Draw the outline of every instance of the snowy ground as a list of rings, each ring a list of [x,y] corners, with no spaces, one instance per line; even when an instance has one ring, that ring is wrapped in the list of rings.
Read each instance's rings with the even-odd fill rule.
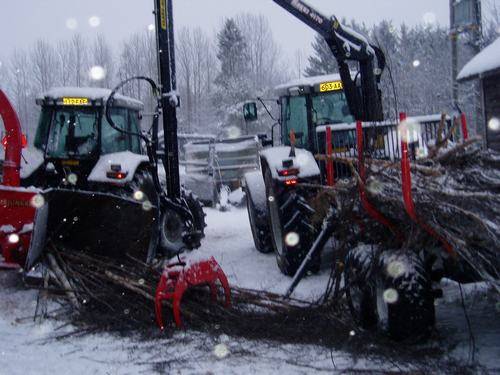
[[[122,338],[110,335],[93,335],[54,341],[53,336],[72,328],[68,327],[59,328],[60,322],[47,321],[34,323],[32,319],[36,303],[36,293],[22,288],[16,274],[0,272],[0,374],[138,374],[142,373],[219,374],[273,373],[292,374],[321,373],[350,373],[354,372],[379,373],[413,371],[419,368],[416,363],[373,359],[311,345],[284,345],[271,342],[254,342],[223,336],[214,336],[189,332],[177,332],[170,336],[145,341],[137,338]],[[229,213],[207,209],[207,237],[202,248],[194,257],[214,255],[228,275],[231,283],[245,287],[284,293],[291,279],[280,275],[273,255],[261,255],[254,250],[246,210],[233,208]],[[500,357],[500,308],[484,293],[485,285],[465,286],[466,301],[476,345],[476,359],[487,373],[500,372],[498,361]],[[447,360],[467,361],[469,354],[469,334],[461,305],[457,286],[452,282],[445,284],[445,298],[438,303],[438,342],[433,344],[445,349],[449,353],[438,360],[444,365],[439,369],[454,371],[446,367]],[[329,273],[325,268],[319,275],[310,277],[303,281],[295,293],[298,298],[313,298],[323,293]]]

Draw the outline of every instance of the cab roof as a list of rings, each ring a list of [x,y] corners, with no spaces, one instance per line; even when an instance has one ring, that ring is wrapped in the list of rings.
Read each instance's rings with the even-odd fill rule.
[[[299,79],[293,80],[284,84],[280,85],[275,88],[276,93],[280,96],[289,94],[289,90],[295,88],[306,88],[313,89],[321,84],[327,82],[338,81],[342,80],[339,74],[331,74],[329,75],[325,75],[308,77],[304,77]]]
[[[64,98],[81,98],[88,99],[89,104],[99,106],[104,105],[111,93],[111,90],[102,88],[66,87],[56,87],[40,95],[36,99],[36,103],[40,105],[56,105],[62,103]],[[140,111],[144,110],[144,105],[141,101],[116,93],[114,105],[120,107]]]

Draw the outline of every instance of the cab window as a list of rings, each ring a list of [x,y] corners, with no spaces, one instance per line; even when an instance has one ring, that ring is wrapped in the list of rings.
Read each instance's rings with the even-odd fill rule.
[[[55,158],[80,157],[88,156],[92,154],[96,151],[98,142],[98,113],[91,108],[81,107],[73,107],[69,108],[57,108],[49,118],[42,115],[41,120],[49,124],[47,144],[47,156]],[[40,127],[36,142],[38,146],[42,145],[45,137],[44,133],[48,130],[45,125]]]
[[[139,114],[137,111],[131,111],[130,114],[129,119],[130,127],[129,129],[131,133],[141,133]],[[137,136],[132,135],[130,136],[131,140],[131,152],[138,154],[142,154],[141,147],[141,141],[139,137]]]
[[[283,126],[282,125],[283,132],[282,137],[283,135],[284,144],[290,145],[290,134],[292,130],[295,132],[296,138],[296,147],[306,147],[308,143],[308,128],[307,107],[306,98],[303,96],[297,96],[295,97],[287,97],[283,99],[284,103],[282,110]]]
[[[129,150],[129,135],[121,132],[113,128],[108,122],[105,115],[102,118],[101,148],[102,153],[105,154],[121,152]],[[116,127],[127,131],[129,128],[128,110],[121,108],[113,108],[111,111],[111,117]]]
[[[47,143],[53,110],[52,108],[42,108],[35,138],[34,143],[34,147],[44,152],[46,147]]]
[[[347,100],[343,91],[339,91],[335,92],[330,92],[313,96],[312,101],[313,122],[317,126],[333,124],[351,123],[354,122],[354,118],[351,114],[348,105]]]

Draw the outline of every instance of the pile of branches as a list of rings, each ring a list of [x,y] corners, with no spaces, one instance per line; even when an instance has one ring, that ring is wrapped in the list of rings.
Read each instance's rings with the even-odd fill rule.
[[[486,150],[481,147],[481,140],[476,138],[460,144],[454,144],[445,140],[429,151],[429,157],[412,162],[411,172],[412,178],[412,192],[417,215],[451,246],[455,255],[450,256],[453,267],[450,271],[470,276],[470,281],[481,280],[491,281],[498,288],[500,257],[500,154],[492,150]],[[419,252],[424,249],[442,251],[442,241],[434,239],[423,227],[412,220],[406,212],[402,193],[401,166],[399,161],[395,162],[366,158],[367,177],[365,182],[359,177],[356,159],[334,158],[337,162],[349,164],[355,178],[350,182],[320,193],[320,206],[325,206],[325,198],[339,210],[338,219],[353,222],[353,213],[359,213],[362,223],[364,240],[373,243],[383,243],[387,248],[402,247]],[[404,243],[396,245],[395,236],[368,216],[362,206],[359,196],[360,185],[366,190],[369,201],[397,227],[404,237]],[[354,233],[337,234],[340,239],[345,239]]]
[[[161,275],[162,266],[149,265],[131,257],[118,261],[112,258],[108,258],[66,249],[62,250],[52,246],[47,255],[47,263],[53,291],[66,300],[72,323],[79,327],[78,334],[99,331],[123,333],[130,332],[141,332],[151,335],[151,329],[157,330],[154,312],[154,294]],[[279,295],[267,292],[232,287],[232,306],[228,309],[224,308],[222,302],[212,304],[208,287],[192,288],[184,296],[182,302],[182,313],[183,323],[191,329],[212,333],[243,337],[250,339],[266,339],[290,343],[309,343],[336,346],[357,341],[352,335],[353,325],[341,305],[313,303],[292,299],[285,299]],[[167,331],[173,331],[172,306],[168,303],[164,303],[164,323],[172,322]]]

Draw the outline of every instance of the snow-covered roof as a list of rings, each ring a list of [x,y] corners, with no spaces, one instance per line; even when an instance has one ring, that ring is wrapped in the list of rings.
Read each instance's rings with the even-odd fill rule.
[[[274,89],[278,92],[294,87],[308,86],[310,87],[318,85],[325,82],[337,81],[341,80],[340,74],[332,74],[330,75],[325,75],[309,77],[305,77],[295,80],[286,83],[278,86]]]
[[[495,70],[500,69],[500,37],[494,42],[484,49],[478,54],[468,63],[464,67],[458,75],[457,80],[462,81],[473,79],[485,74],[491,72]]]
[[[111,90],[102,88],[78,87],[55,87],[37,97],[37,101],[50,100],[59,100],[66,97],[86,98],[92,101],[99,101],[101,100],[106,101],[111,93]],[[144,109],[144,105],[141,101],[119,94],[115,94],[115,106],[130,108],[136,110],[142,111]]]

